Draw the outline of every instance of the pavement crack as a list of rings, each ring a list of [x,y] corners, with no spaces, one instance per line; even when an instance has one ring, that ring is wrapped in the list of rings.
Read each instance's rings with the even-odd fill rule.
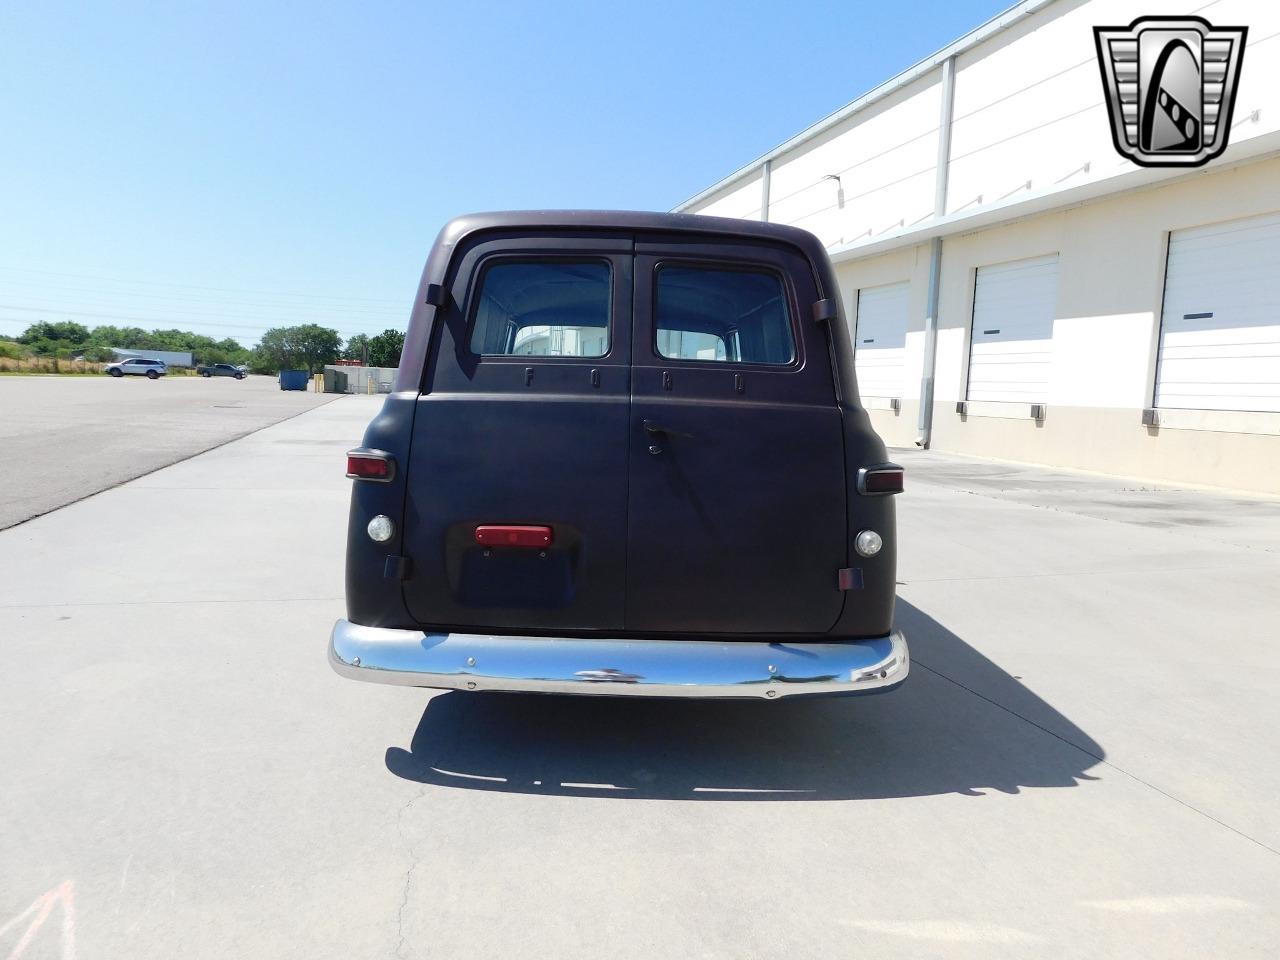
[[[403,822],[405,814],[420,800],[425,796],[427,788],[424,784],[401,808],[397,815],[397,830],[410,858],[410,864],[404,874],[401,902],[397,911],[396,926],[397,943],[395,950],[395,957],[405,957],[408,944],[404,931],[404,920],[409,901],[414,875],[418,866],[418,858],[413,843],[405,837]]]
[[[1066,737],[940,671],[929,666],[913,655],[912,667],[921,667],[935,676],[950,683],[976,697],[1092,758],[1097,762],[1150,789],[1196,814],[1207,819],[1276,856],[1280,856],[1279,850],[1214,816],[1206,811],[1123,768]]]

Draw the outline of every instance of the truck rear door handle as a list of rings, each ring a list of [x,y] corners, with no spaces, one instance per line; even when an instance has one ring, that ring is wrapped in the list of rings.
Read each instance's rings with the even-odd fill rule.
[[[650,420],[646,419],[642,421],[643,429],[652,436],[669,436],[689,438],[693,438],[692,434],[680,432],[668,429]]]

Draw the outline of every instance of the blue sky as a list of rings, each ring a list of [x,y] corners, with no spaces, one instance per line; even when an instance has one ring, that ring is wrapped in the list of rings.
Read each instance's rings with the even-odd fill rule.
[[[0,339],[39,319],[185,328],[250,344],[269,326],[314,320],[349,334],[404,326],[423,260],[437,230],[448,217],[473,210],[552,207],[667,209],[1009,6],[1009,0],[920,0],[752,5],[738,2],[532,3],[71,3],[29,1],[0,7]]]

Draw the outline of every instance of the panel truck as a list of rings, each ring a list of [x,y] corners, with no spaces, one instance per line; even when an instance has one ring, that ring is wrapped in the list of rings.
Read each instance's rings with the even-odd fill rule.
[[[894,495],[903,489],[903,469],[890,462],[858,399],[852,350],[830,261],[813,234],[783,225],[679,214],[539,211],[465,216],[445,225],[426,262],[393,390],[346,464],[352,487],[346,562],[347,615],[332,630],[328,658],[337,672],[351,679],[468,691],[521,691],[587,695],[778,699],[793,696],[879,692],[899,685],[909,674],[908,642],[893,626],[896,550]]]

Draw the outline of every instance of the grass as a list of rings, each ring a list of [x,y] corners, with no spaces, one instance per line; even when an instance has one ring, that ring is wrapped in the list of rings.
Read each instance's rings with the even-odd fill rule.
[[[86,377],[101,376],[101,374],[92,372],[83,372],[85,373],[65,371],[56,373],[33,370],[6,370],[0,369],[0,377],[39,377],[52,376],[75,377]]]
[[[102,373],[105,364],[83,361],[75,361],[67,359],[28,357],[20,358],[0,357],[0,373],[15,374],[72,374],[85,375]]]

